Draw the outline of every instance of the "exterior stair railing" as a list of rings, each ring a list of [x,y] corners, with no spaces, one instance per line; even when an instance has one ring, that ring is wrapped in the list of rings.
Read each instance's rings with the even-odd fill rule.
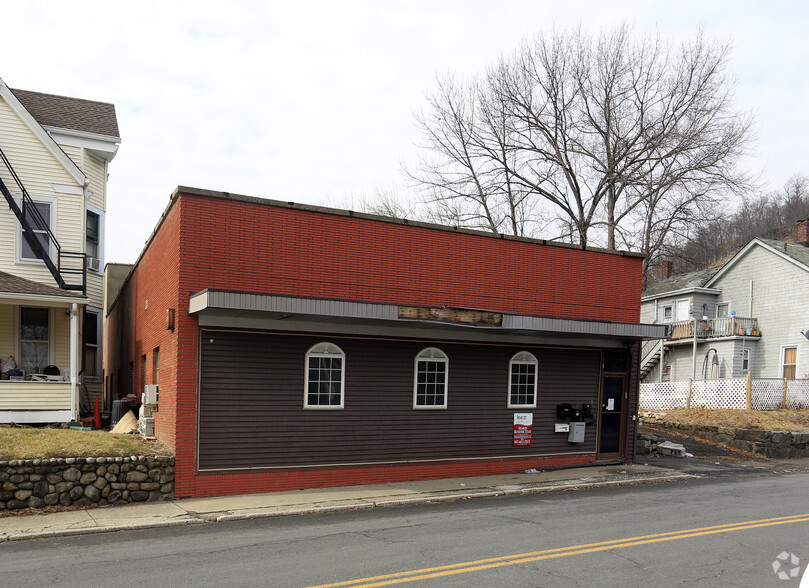
[[[22,206],[17,202],[0,177],[0,190],[20,223],[22,228],[22,234],[38,258],[42,259],[60,289],[86,293],[86,262],[84,253],[63,251],[48,223],[42,216],[4,152],[0,148],[0,158],[14,181],[22,196]],[[55,264],[51,255],[51,251],[55,252]],[[40,241],[38,235],[42,236],[45,242]]]

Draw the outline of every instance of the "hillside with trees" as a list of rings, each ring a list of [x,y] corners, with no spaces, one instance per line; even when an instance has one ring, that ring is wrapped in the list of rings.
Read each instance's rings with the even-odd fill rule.
[[[809,218],[809,176],[795,175],[788,180],[782,189],[761,195],[745,195],[737,209],[730,212],[722,211],[710,217],[695,222],[684,231],[673,233],[662,248],[659,256],[649,268],[646,280],[653,281],[659,277],[659,267],[663,260],[673,261],[675,273],[684,273],[723,263],[753,238],[760,237],[794,242],[797,221]]]

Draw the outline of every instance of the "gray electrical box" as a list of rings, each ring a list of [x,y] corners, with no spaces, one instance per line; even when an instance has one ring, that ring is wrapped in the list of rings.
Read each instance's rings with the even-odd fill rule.
[[[144,437],[154,437],[154,418],[148,417],[142,417],[138,422],[138,432]]]
[[[585,422],[570,422],[570,426],[568,438],[568,441],[572,443],[583,443],[585,440]]]

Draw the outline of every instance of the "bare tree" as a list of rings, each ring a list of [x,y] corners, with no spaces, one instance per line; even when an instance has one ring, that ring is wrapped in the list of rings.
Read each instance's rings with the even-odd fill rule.
[[[635,38],[625,25],[594,37],[580,29],[568,33],[556,31],[524,41],[514,55],[503,59],[480,76],[465,81],[451,75],[440,80],[418,122],[426,147],[420,169],[410,174],[420,182],[432,207],[454,211],[460,222],[494,231],[524,234],[553,226],[557,237],[574,240],[585,246],[595,243],[611,249],[626,247],[654,257],[671,232],[682,228],[728,190],[742,193],[751,186],[751,179],[738,171],[737,164],[751,138],[751,117],[732,108],[732,83],[726,74],[730,47],[706,41],[701,33],[677,49],[657,37]]]
[[[512,156],[508,109],[500,94],[475,80],[463,83],[451,74],[438,81],[436,90],[428,98],[427,112],[417,113],[417,121],[429,152],[422,157],[420,172],[410,175],[418,180],[436,218],[446,223],[523,236],[534,232],[533,224],[542,218],[534,208],[535,201],[530,191],[514,180],[509,161]]]

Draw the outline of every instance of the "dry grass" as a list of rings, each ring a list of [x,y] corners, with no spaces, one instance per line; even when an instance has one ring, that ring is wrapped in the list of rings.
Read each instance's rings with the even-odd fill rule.
[[[159,442],[147,441],[136,435],[115,435],[102,431],[82,431],[76,430],[26,427],[0,427],[0,460],[72,457],[104,457],[159,454],[166,455],[172,452]]]
[[[675,409],[666,411],[666,421],[703,425],[714,425],[747,429],[755,429],[788,432],[809,431],[809,409],[786,409],[769,411],[722,409]]]

